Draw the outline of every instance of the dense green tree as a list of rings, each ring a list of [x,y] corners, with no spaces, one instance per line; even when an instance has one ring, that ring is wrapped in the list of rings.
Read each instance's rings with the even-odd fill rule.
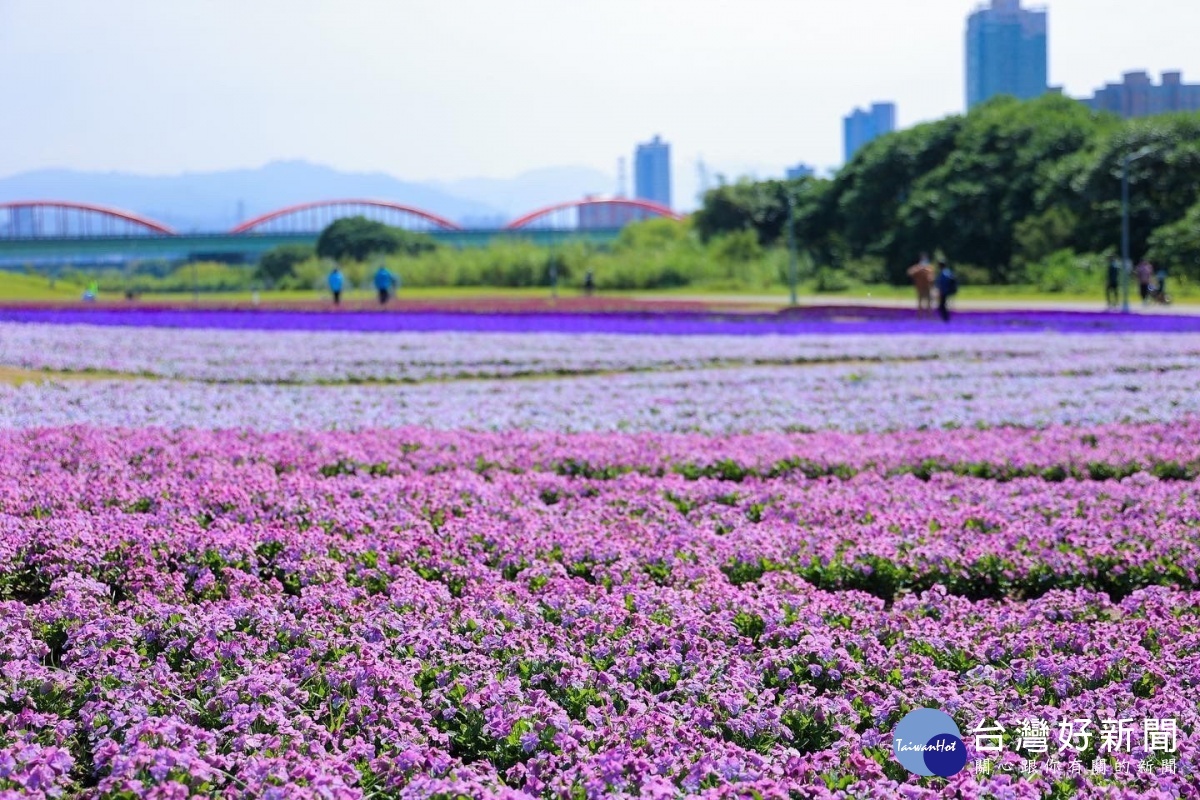
[[[754,230],[762,245],[778,244],[786,230],[788,198],[792,199],[797,240],[819,267],[853,271],[864,263],[883,263],[883,273],[894,283],[906,282],[906,269],[921,252],[939,252],[980,279],[998,283],[1024,280],[1024,267],[1066,252],[1105,253],[1117,248],[1120,230],[1120,166],[1127,153],[1147,151],[1131,168],[1131,225],[1134,256],[1144,253],[1155,230],[1178,220],[1200,199],[1200,114],[1178,114],[1131,121],[1094,112],[1073,99],[1051,94],[1027,103],[1001,96],[967,113],[884,136],[867,145],[830,181],[743,181],[708,192],[694,222],[703,241],[741,230]],[[1055,269],[1065,269],[1070,259],[1059,255]]]
[[[717,236],[744,230],[754,230],[761,245],[775,244],[785,233],[789,213],[788,197],[798,200],[814,185],[821,183],[815,179],[805,178],[792,181],[771,180],[755,182],[745,179],[736,183],[722,186],[707,192],[702,205],[693,215],[693,224],[702,241],[707,242]]]
[[[1041,213],[1027,217],[1016,224],[1013,235],[1015,248],[1014,258],[1015,266],[1022,268],[1027,265],[1039,262],[1051,255],[1071,248],[1075,240],[1079,221],[1077,216],[1064,206],[1055,205]]]
[[[1174,114],[1135,120],[1110,126],[1085,156],[1069,160],[1055,174],[1047,192],[1053,201],[1070,208],[1080,220],[1076,235],[1076,249],[1098,251],[1119,246],[1121,225],[1121,177],[1124,158],[1130,154],[1143,154],[1129,168],[1131,253],[1135,260],[1144,254],[1154,229],[1180,220],[1200,197],[1200,114]]]
[[[658,217],[626,225],[620,232],[615,246],[619,250],[627,251],[634,250],[660,250],[674,246],[686,241],[690,234],[690,225],[687,220],[681,221],[665,217]]]
[[[983,105],[968,116],[955,142],[955,152],[940,166],[921,178],[923,185],[930,188],[943,187],[946,218],[938,230],[939,245],[952,260],[985,266],[993,281],[1004,282],[1016,277],[1012,271],[1016,226],[1027,217],[1045,212],[1038,198],[1056,161],[1088,148],[1105,121],[1081,103],[1066,97],[1052,95],[1025,104],[1006,97]]]
[[[749,263],[761,259],[763,255],[763,250],[753,230],[743,230],[722,235],[711,241],[712,253],[717,262],[727,265],[737,265]]]
[[[952,117],[876,139],[858,152],[854,158],[834,179],[827,202],[836,211],[832,220],[849,256],[877,255],[891,259],[898,278],[921,251],[931,251],[937,246],[936,237],[942,214],[942,197],[918,185],[920,179],[943,163],[954,152],[956,137],[963,125],[963,117]]]
[[[269,286],[276,286],[288,279],[294,277],[296,265],[304,262],[314,257],[315,253],[314,248],[308,245],[300,244],[286,244],[275,247],[261,256],[256,271],[256,277],[264,282]]]
[[[1148,257],[1154,264],[1166,267],[1169,273],[1174,276],[1184,276],[1193,281],[1200,281],[1200,201],[1178,221],[1161,227],[1154,231],[1148,239]]]
[[[374,221],[362,216],[337,219],[321,233],[316,246],[317,256],[339,260],[364,261],[372,255],[408,254],[413,255],[435,249],[437,243],[430,237],[423,234],[410,232]]]

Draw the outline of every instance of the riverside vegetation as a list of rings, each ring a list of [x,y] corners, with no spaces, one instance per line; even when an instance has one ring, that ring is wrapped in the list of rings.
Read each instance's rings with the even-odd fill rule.
[[[1176,291],[1200,280],[1200,114],[1176,114],[1129,121],[1092,111],[1067,97],[1048,96],[1028,103],[1000,97],[969,112],[887,135],[871,143],[831,179],[741,181],[709,190],[698,210],[683,221],[653,220],[629,226],[613,244],[599,245],[577,242],[547,248],[521,239],[497,239],[484,248],[439,247],[432,238],[357,219],[337,221],[323,234],[316,247],[287,246],[267,254],[254,270],[244,265],[206,264],[176,268],[156,263],[100,275],[101,290],[115,291],[221,291],[261,288],[319,289],[334,259],[341,264],[352,286],[364,286],[381,260],[410,287],[548,287],[555,275],[561,288],[579,287],[590,270],[600,290],[641,290],[686,287],[713,290],[767,290],[789,280],[788,227],[790,218],[798,245],[798,277],[810,291],[842,291],[863,285],[907,285],[905,270],[921,251],[938,252],[956,266],[964,285],[1031,286],[1042,292],[1100,292],[1106,266],[1120,245],[1120,167],[1126,154],[1147,151],[1130,169],[1132,254],[1168,268]]]

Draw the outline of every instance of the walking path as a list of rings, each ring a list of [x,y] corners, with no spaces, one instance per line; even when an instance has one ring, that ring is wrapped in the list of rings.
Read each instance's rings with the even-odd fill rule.
[[[1103,299],[1079,299],[1068,295],[1061,299],[1009,297],[1005,298],[956,298],[951,305],[952,310],[1001,311],[1006,310],[1100,312],[1107,310],[1120,314],[1120,309],[1106,309]],[[705,303],[716,305],[773,307],[778,309],[787,307],[787,297],[779,294],[752,295],[748,294],[708,294],[662,295],[647,294],[636,296],[662,303],[673,300],[686,304]],[[798,297],[798,305],[802,307],[831,307],[844,306],[849,308],[876,307],[916,309],[916,298],[880,297],[865,295],[818,294]],[[1140,314],[1177,314],[1200,315],[1200,302],[1193,301],[1178,302],[1168,306],[1156,305],[1143,306],[1138,300],[1130,303],[1130,312]],[[761,311],[771,309],[757,308]]]

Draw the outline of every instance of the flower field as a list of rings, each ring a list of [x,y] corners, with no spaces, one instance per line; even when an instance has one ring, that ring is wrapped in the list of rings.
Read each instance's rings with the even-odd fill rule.
[[[0,797],[298,797],[1199,798],[1200,657],[1200,338],[1191,333],[1025,333],[879,337],[219,330],[37,325],[0,323],[0,365],[42,373],[47,380],[0,387]],[[908,711],[941,708],[958,723],[972,761],[948,779],[913,776],[892,755],[891,732]],[[1125,741],[1100,735],[1118,722],[1135,728]],[[1002,730],[1003,746],[991,751],[982,731]],[[1169,720],[1172,748],[1151,733]],[[57,381],[68,370],[96,380]]]
[[[324,430],[416,426],[448,430],[493,430],[745,433],[818,430],[873,431],[972,426],[1032,426],[1156,422],[1200,414],[1200,334],[985,334],[848,336],[648,335],[477,332],[391,333],[182,329],[0,323],[0,363],[36,371],[97,373],[106,379],[81,384],[29,383],[17,387],[0,384],[0,427],[91,424],[126,426]]]

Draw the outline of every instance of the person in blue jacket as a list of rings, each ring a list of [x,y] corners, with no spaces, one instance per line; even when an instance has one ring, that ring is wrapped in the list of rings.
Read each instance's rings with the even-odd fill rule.
[[[374,275],[374,285],[378,293],[379,301],[381,305],[385,305],[390,298],[391,292],[398,282],[394,275],[384,266],[381,265]]]
[[[336,305],[340,304],[341,297],[344,286],[344,276],[339,267],[335,266],[328,276],[328,287],[332,294],[334,303]]]
[[[938,260],[938,274],[936,280],[936,287],[939,295],[938,312],[943,321],[948,323],[950,319],[950,311],[948,305],[949,298],[958,292],[957,280],[950,268],[944,260]]]

